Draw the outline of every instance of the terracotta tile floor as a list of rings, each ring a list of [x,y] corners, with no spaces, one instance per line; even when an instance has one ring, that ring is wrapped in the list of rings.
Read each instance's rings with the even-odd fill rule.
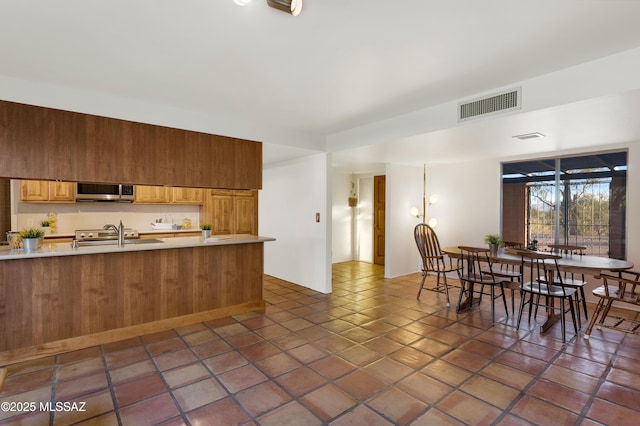
[[[589,342],[568,332],[567,346],[561,343],[559,324],[543,336],[538,331],[542,315],[516,332],[513,320],[497,305],[498,324],[491,327],[489,302],[457,316],[454,308],[446,308],[444,295],[425,290],[420,301],[415,300],[419,274],[384,280],[381,266],[349,262],[334,265],[334,294],[326,295],[270,277],[265,277],[266,314],[250,313],[10,366],[0,402],[84,402],[85,411],[34,411],[27,414],[0,411],[0,424],[42,425],[49,424],[139,425],[154,424],[226,425],[231,424],[291,425],[488,424],[502,425],[521,424],[593,424],[640,425],[640,337],[606,330],[594,330]]]

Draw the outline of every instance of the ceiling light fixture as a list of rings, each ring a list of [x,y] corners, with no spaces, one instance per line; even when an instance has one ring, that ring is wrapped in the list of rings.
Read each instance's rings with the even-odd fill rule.
[[[283,11],[289,13],[294,16],[298,16],[302,9],[302,0],[267,0],[267,2],[270,7],[278,9]]]
[[[240,6],[244,6],[250,3],[252,1],[250,0],[233,0],[235,4],[239,5]]]
[[[540,138],[544,138],[545,136],[544,134],[537,132],[532,132],[534,133],[530,133],[512,136],[512,138],[516,138],[522,140],[526,140]]]

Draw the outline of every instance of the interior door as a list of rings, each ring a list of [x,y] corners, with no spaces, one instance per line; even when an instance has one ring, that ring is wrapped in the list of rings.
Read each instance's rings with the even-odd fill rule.
[[[374,264],[384,265],[385,249],[385,196],[386,180],[384,175],[382,176],[374,176],[374,222],[373,226],[374,252],[373,260]]]

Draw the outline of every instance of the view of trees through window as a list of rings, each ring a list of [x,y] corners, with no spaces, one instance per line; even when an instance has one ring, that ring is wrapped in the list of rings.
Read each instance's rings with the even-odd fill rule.
[[[551,244],[569,244],[585,247],[585,254],[607,257],[625,258],[625,246],[626,152],[621,152],[566,158],[550,159],[503,164],[503,240],[523,242],[527,246],[535,246],[543,250]]]

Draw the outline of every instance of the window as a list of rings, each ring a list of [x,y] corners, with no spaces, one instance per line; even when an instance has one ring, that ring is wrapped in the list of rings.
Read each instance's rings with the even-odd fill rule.
[[[624,259],[626,246],[625,235],[625,225],[627,152],[616,152],[509,163],[503,163],[503,189],[502,234],[505,241],[523,242],[527,246],[534,244],[541,250],[550,244],[572,244],[586,247],[585,254]]]

